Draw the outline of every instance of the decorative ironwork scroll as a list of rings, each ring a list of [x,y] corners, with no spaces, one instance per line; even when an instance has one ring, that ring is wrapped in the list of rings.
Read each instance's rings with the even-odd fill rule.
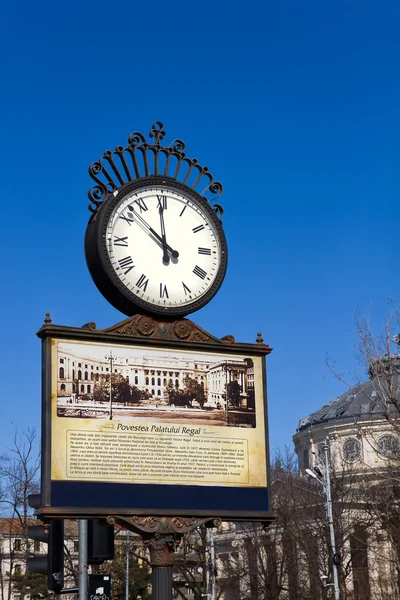
[[[222,217],[223,211],[222,205],[213,203],[223,192],[223,187],[220,182],[216,181],[206,166],[201,166],[196,158],[190,158],[185,154],[186,145],[181,139],[175,139],[167,147],[160,144],[166,135],[161,122],[157,121],[152,126],[148,136],[153,140],[148,142],[142,133],[135,131],[129,135],[127,147],[119,146],[113,151],[107,150],[99,160],[92,163],[89,167],[89,174],[96,184],[87,191],[90,202],[88,209],[94,213],[109,195],[118,191],[123,185],[137,179],[155,176],[162,176],[179,181],[196,191],[208,202],[212,201],[214,211]]]
[[[107,521],[111,524],[117,524],[131,531],[140,535],[143,539],[145,546],[150,550],[150,562],[153,567],[165,567],[172,566],[174,562],[174,553],[180,543],[182,536],[192,530],[201,525],[205,525],[208,527],[218,527],[221,523],[221,519],[217,518],[156,517],[152,516],[140,516],[124,517],[115,515],[107,517]]]

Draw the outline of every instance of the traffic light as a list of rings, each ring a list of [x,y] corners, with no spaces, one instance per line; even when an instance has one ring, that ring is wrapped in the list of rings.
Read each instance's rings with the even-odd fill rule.
[[[114,526],[109,524],[106,519],[89,519],[88,524],[88,564],[101,564],[106,560],[112,560],[114,557]]]
[[[48,554],[44,554],[28,557],[27,566],[28,571],[48,575],[48,589],[53,591],[58,592],[63,588],[64,584],[64,521],[60,519],[53,519],[49,525],[40,525],[28,526],[27,536],[31,539],[43,542],[48,544]]]
[[[54,519],[47,525],[38,525],[28,526],[27,531],[28,538],[48,544],[48,554],[43,554],[28,557],[27,562],[27,570],[33,572],[43,574],[48,576],[48,589],[58,593],[64,587],[64,521],[60,519]],[[28,497],[28,503],[33,508],[37,508],[40,501],[40,495],[33,495]]]

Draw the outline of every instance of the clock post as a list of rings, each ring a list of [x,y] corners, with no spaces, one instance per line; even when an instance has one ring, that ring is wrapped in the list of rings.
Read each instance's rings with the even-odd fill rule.
[[[227,270],[228,250],[221,222],[222,206],[214,202],[224,190],[205,167],[185,154],[185,145],[180,139],[162,146],[166,134],[160,121],[151,127],[149,143],[139,131],[129,135],[127,146],[108,151],[88,169],[95,184],[89,191],[91,217],[86,230],[85,249],[87,264],[95,285],[107,300],[129,318],[106,329],[98,329],[93,321],[80,328],[54,325],[48,314],[38,334],[43,347],[42,438],[42,506],[36,512],[45,522],[56,518],[103,519],[140,535],[149,551],[152,570],[152,596],[154,600],[172,600],[174,555],[183,536],[199,526],[216,527],[223,521],[261,521],[267,526],[275,519],[270,506],[268,431],[266,400],[266,356],[272,351],[259,334],[254,344],[236,342],[232,334],[219,339],[184,317],[207,304],[219,290]]]

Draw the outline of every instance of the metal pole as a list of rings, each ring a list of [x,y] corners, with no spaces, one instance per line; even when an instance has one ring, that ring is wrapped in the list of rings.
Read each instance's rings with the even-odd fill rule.
[[[216,592],[215,569],[215,552],[213,532],[211,528],[207,530],[209,539],[210,547],[210,574],[209,572],[210,578],[209,580],[211,585],[211,595],[210,593],[211,600],[216,600]]]
[[[173,596],[172,570],[172,566],[152,566],[152,598],[155,600],[172,600]]]
[[[79,539],[79,573],[78,578],[79,596],[79,600],[87,600],[88,596],[88,521],[85,519],[80,519],[78,527]]]
[[[333,521],[333,517],[331,493],[330,475],[329,466],[329,454],[328,456],[329,444],[328,439],[326,439],[323,447],[325,455],[325,484],[327,513],[330,533],[330,537],[332,556],[333,575],[335,600],[339,600],[340,598],[339,592],[338,569],[337,565],[335,561],[336,557],[336,548]]]
[[[126,577],[125,596],[125,600],[129,600],[129,551],[130,537],[130,533],[128,529],[127,531],[126,544]]]

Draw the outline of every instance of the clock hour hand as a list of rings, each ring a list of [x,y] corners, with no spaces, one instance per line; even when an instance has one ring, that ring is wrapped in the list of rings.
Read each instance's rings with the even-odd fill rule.
[[[134,210],[133,206],[129,205],[128,208],[134,215],[137,220],[142,224],[144,228],[148,230],[162,245],[164,247],[164,242],[162,238],[143,218]],[[165,246],[170,253],[173,258],[178,258],[180,253],[167,244]]]

